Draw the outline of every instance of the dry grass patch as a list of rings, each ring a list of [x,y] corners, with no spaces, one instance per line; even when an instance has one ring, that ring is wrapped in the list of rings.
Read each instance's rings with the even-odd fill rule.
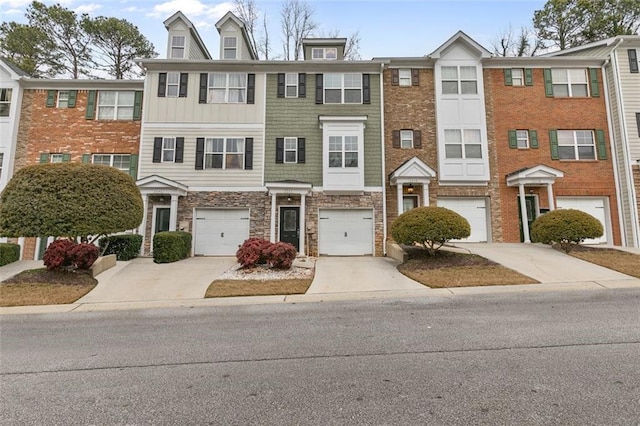
[[[408,277],[426,286],[433,288],[463,287],[476,286],[526,284],[538,283],[538,281],[477,255],[442,251],[438,251],[435,256],[429,256],[427,252],[421,248],[415,247],[403,247],[409,255],[409,260],[398,266],[398,270]]]
[[[225,279],[213,281],[207,290],[204,298],[243,296],[289,295],[294,294],[304,294],[307,290],[312,282],[313,278],[305,278],[303,279],[284,279],[262,280],[233,280]]]
[[[614,249],[590,247],[582,246],[577,246],[568,254],[574,257],[635,277],[640,279],[640,255],[635,254]]]
[[[89,292],[97,285],[97,281],[88,274],[83,272],[49,271],[45,269],[36,269],[22,272],[4,281],[0,286],[0,306],[6,307],[13,306],[24,306],[43,305],[66,304],[74,302]]]

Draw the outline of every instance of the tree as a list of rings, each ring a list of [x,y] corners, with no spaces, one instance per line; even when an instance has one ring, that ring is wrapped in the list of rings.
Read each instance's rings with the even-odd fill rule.
[[[141,76],[140,71],[134,61],[135,58],[148,58],[157,56],[152,43],[143,35],[139,31],[137,27],[126,20],[102,16],[94,19],[85,21],[84,28],[91,38],[96,50],[99,54],[93,61],[115,79],[121,79],[128,77]]]
[[[234,13],[244,22],[245,28],[249,36],[250,42],[258,54],[258,45],[256,41],[256,38],[258,30],[256,27],[259,15],[259,10],[258,10],[254,0],[234,0]]]
[[[593,0],[587,3],[588,24],[584,34],[586,40],[593,41],[619,35],[630,35],[637,34],[640,27],[640,7],[637,0]]]
[[[26,15],[29,21],[29,25],[36,28],[47,35],[52,51],[45,64],[50,67],[53,73],[68,73],[73,78],[77,78],[82,75],[89,75],[89,68],[91,64],[91,52],[90,47],[91,37],[86,31],[84,27],[89,18],[87,14],[83,14],[79,17],[74,12],[63,7],[59,4],[49,6],[34,0],[27,10]]]
[[[580,0],[548,0],[543,9],[534,12],[533,24],[537,34],[538,39],[551,42],[551,46],[555,46],[562,50],[579,45],[583,42],[583,32],[586,27],[586,10],[579,5]]]
[[[313,18],[314,10],[312,6],[304,0],[284,0],[281,11],[281,23],[283,38],[283,54],[285,60],[300,60],[303,54],[302,40],[309,37],[317,27],[317,25]]]
[[[136,228],[141,224],[143,213],[143,206],[140,192],[133,179],[125,173],[108,166],[77,163],[58,163],[28,166],[17,171],[0,196],[0,235],[10,237],[31,237],[48,235],[86,240],[88,236],[100,236]]]
[[[542,42],[534,37],[529,29],[525,27],[521,27],[520,32],[517,36],[514,34],[513,29],[510,25],[502,31],[492,42],[492,47],[495,55],[503,57],[513,57],[534,56],[543,46]]]
[[[47,35],[37,28],[29,25],[12,22],[5,22],[0,25],[0,55],[33,77],[42,77],[52,75],[52,69],[46,66],[48,59],[48,55],[52,48]]]
[[[347,37],[347,39],[343,55],[345,60],[361,60],[360,49],[360,43],[361,39],[359,30],[357,30]],[[319,36],[322,38],[340,38],[340,33],[338,29],[333,30],[328,32],[320,32]]]
[[[549,212],[539,217],[533,222],[531,230],[531,237],[534,242],[540,242],[546,244],[559,244],[562,250],[568,253],[576,246],[589,238],[597,238],[603,236],[603,227],[599,220],[585,212],[573,209],[561,209]]]
[[[435,255],[436,251],[449,240],[465,238],[470,235],[470,225],[466,219],[454,211],[441,207],[433,207],[420,207],[412,209],[400,215],[393,223],[390,230],[392,238],[398,243],[409,245],[416,243],[421,244],[430,255]]]

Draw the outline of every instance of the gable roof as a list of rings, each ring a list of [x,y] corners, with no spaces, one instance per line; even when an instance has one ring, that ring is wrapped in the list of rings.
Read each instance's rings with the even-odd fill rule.
[[[492,53],[478,43],[462,31],[460,30],[450,38],[433,52],[429,56],[432,58],[436,59],[440,58],[445,51],[450,47],[455,44],[463,44],[479,53],[481,58],[488,58],[492,57]]]
[[[640,42],[640,35],[621,35],[612,37],[578,46],[562,50],[555,51],[544,54],[540,56],[559,56],[601,48],[608,52],[618,46],[618,44],[622,44],[626,42]]]
[[[26,72],[11,62],[6,58],[0,56],[0,64],[6,69],[9,74],[11,74],[13,79],[17,79],[21,77],[30,77],[30,75]]]
[[[401,183],[422,182],[427,182],[436,177],[436,172],[430,167],[416,156],[414,156],[402,164],[391,173],[389,175],[390,181],[392,185]]]
[[[247,32],[246,25],[243,20],[242,20],[230,11],[217,21],[215,25],[218,32],[220,33],[223,25],[228,21],[231,20],[238,25],[241,30],[245,43],[249,48],[252,59],[257,60],[258,56],[256,52],[256,48],[251,41]]]
[[[201,38],[197,30],[194,25],[181,11],[178,11],[164,21],[165,28],[168,30],[177,20],[181,20],[188,27],[193,38],[206,57],[206,59],[212,59],[212,57]]]

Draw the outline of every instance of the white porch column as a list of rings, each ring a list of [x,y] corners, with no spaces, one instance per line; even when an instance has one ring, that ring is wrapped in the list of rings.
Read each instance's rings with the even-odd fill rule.
[[[18,239],[18,243],[20,247],[20,251],[19,260],[23,260],[23,257],[24,253],[23,253],[25,241],[25,237],[19,237]]]
[[[306,225],[305,219],[306,213],[306,195],[301,193],[300,210],[300,218],[299,222],[300,230],[299,244],[300,248],[299,249],[299,253],[304,256],[305,254],[305,247]]]
[[[146,233],[147,218],[149,199],[149,194],[143,194],[143,217],[142,222],[137,232],[142,236],[142,242],[140,250],[140,255],[143,256],[144,254],[144,249],[146,237],[145,233]]]
[[[176,231],[177,226],[178,206],[178,195],[171,195],[170,210],[170,216],[169,231]]]
[[[553,195],[552,183],[548,183],[547,186],[547,191],[549,210],[551,211],[555,210],[555,205]]]
[[[429,206],[429,186],[428,188],[429,183],[428,182],[424,182],[426,183],[423,183],[423,192],[422,196],[423,200],[423,206]]]
[[[526,205],[526,200],[525,193],[524,184],[519,184],[519,188],[520,206],[522,221],[522,225],[524,240],[525,243],[531,243],[528,224],[528,219]]]
[[[272,192],[271,209],[270,231],[270,242],[275,243],[276,241],[275,235],[276,229],[276,194]]]
[[[398,209],[397,207],[398,212],[398,216],[402,214],[403,212],[403,184],[398,182],[397,187],[397,201]]]

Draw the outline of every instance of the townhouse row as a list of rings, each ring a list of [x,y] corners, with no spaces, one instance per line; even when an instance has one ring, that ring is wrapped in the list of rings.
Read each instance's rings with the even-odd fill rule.
[[[640,76],[637,72],[640,36],[626,36],[541,58],[498,58],[460,31],[429,55],[411,58],[377,58],[367,61],[343,61],[345,39],[305,39],[303,61],[258,61],[242,22],[230,12],[215,25],[220,33],[219,58],[214,60],[191,22],[180,11],[164,22],[168,32],[167,59],[141,59],[145,80],[59,80],[31,79],[2,62],[1,137],[0,156],[4,156],[0,185],[5,185],[13,170],[35,163],[74,161],[111,165],[133,175],[143,195],[145,217],[138,232],[144,236],[143,252],[148,255],[155,232],[180,229],[194,234],[194,255],[232,255],[248,236],[290,242],[304,255],[384,255],[390,225],[399,214],[419,205],[445,206],[463,215],[471,224],[470,242],[530,242],[529,227],[538,215],[557,208],[580,208],[604,223],[604,237],[589,242],[639,246],[638,196],[640,189]],[[24,258],[39,258],[51,237],[20,239]]]

